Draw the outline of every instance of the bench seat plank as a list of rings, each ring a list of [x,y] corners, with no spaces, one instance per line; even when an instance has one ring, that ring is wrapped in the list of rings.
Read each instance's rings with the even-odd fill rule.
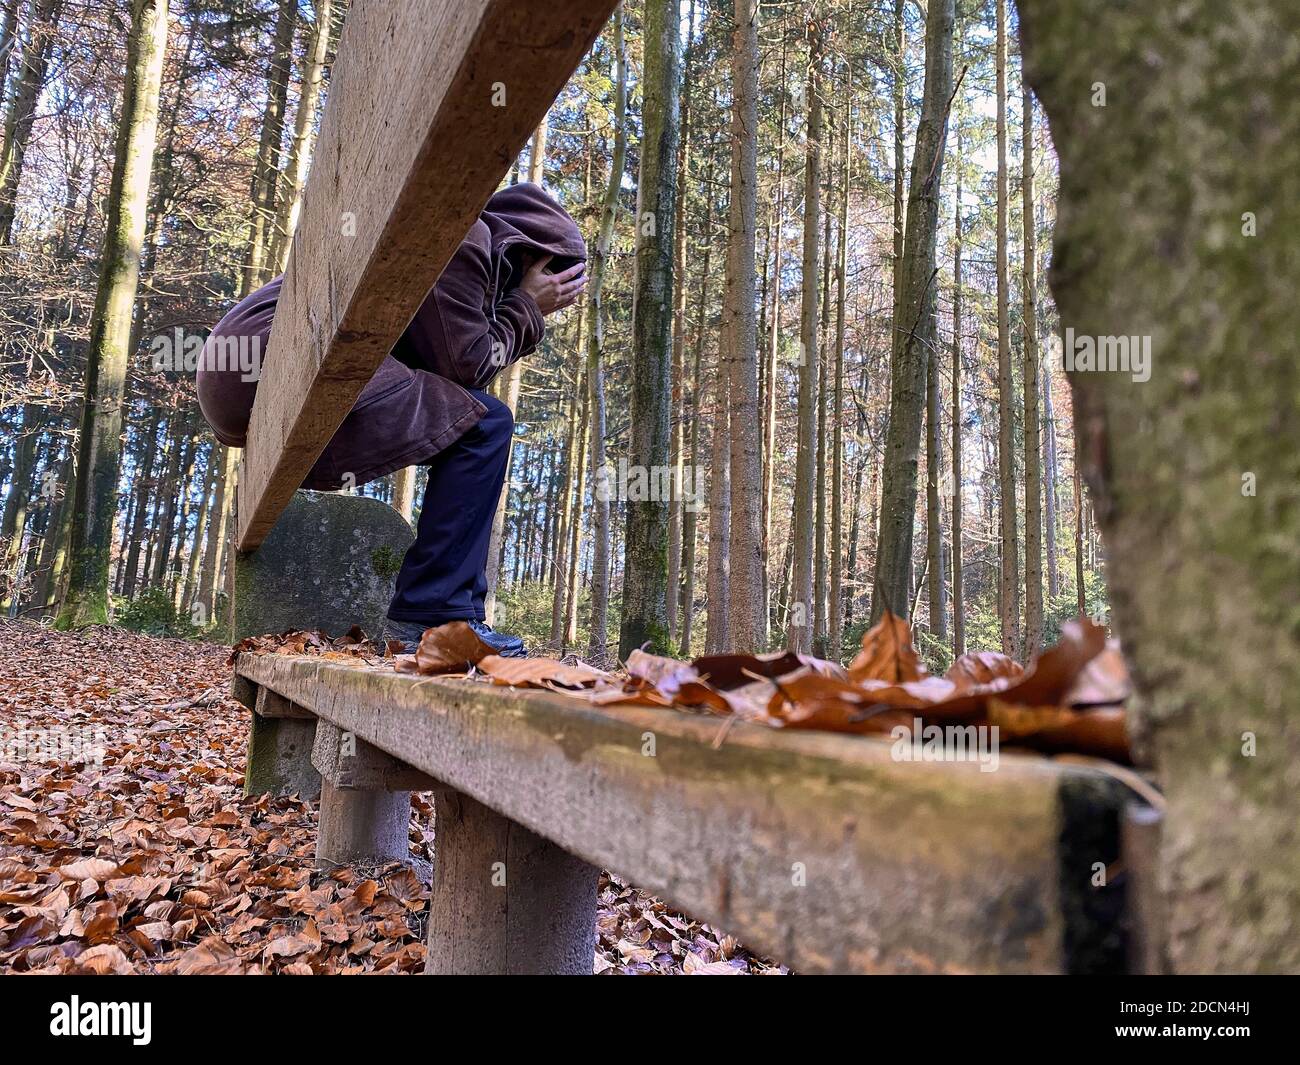
[[[1067,953],[1070,887],[1063,887],[1063,860],[1083,883],[1095,861],[1110,864],[1109,841],[1063,844],[1069,795],[1100,797],[1101,811],[1083,811],[1088,824],[1104,821],[1119,807],[1109,780],[1090,769],[1003,752],[996,772],[981,772],[975,763],[898,762],[887,739],[766,728],[724,719],[650,707],[599,707],[559,695],[474,682],[422,677],[304,657],[242,654],[235,671],[533,830],[594,865],[603,866],[803,972],[1058,972],[1074,968]]]

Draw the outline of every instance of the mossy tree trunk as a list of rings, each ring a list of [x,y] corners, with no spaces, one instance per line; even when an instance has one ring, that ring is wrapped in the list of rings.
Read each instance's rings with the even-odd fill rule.
[[[680,81],[681,53],[679,0],[647,0],[645,15],[645,55],[643,79],[643,135],[638,184],[636,287],[634,310],[629,462],[634,473],[656,487],[663,484],[670,460],[671,369],[674,272],[673,255],[677,189],[677,160],[680,129]],[[643,645],[663,653],[670,651],[667,632],[667,569],[668,501],[653,491],[630,493],[626,505],[623,611],[619,646],[621,659]]]
[[[146,224],[148,194],[157,129],[160,85],[168,28],[168,0],[133,0],[126,80],[108,207],[107,225],[97,296],[90,331],[71,530],[69,587],[57,623],[64,628],[104,622],[108,619],[109,571],[119,472],[126,371],[141,253]]]
[[[1051,279],[1063,326],[1080,336],[1151,337],[1150,380],[1136,381],[1132,373],[1071,372],[1081,461],[1106,543],[1113,616],[1139,692],[1139,734],[1154,758],[1168,801],[1161,857],[1170,960],[1175,971],[1295,971],[1300,968],[1300,858],[1296,803],[1300,772],[1300,435],[1296,234],[1300,229],[1300,52],[1290,45],[1300,31],[1300,10],[1283,0],[1104,2],[1023,0],[1021,30],[1028,77],[1046,112],[1060,159],[1060,200]]]
[[[613,144],[610,169],[604,195],[598,239],[588,269],[586,378],[590,424],[590,463],[592,474],[592,546],[590,607],[589,658],[600,663],[606,661],[611,543],[610,498],[605,442],[607,426],[603,360],[604,339],[603,304],[604,280],[612,249],[627,151],[627,61],[622,4],[618,5],[612,17],[614,45],[613,87],[614,91]]]
[[[922,422],[926,401],[927,365],[937,337],[935,306],[937,281],[936,242],[948,114],[953,91],[953,45],[954,5],[952,0],[932,0],[927,15],[924,95],[912,162],[899,291],[895,294],[891,362],[890,416],[885,442],[876,571],[872,602],[872,620],[878,620],[886,608],[903,617],[910,617],[912,597],[912,556]]]

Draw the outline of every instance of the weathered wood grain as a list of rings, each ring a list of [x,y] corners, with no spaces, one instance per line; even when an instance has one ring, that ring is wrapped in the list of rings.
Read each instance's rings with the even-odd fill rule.
[[[542,4],[508,0],[353,0],[342,36],[318,143],[262,373],[238,490],[238,546],[247,552],[261,542],[383,358],[389,352],[506,171],[597,35],[616,0],[549,0]]]
[[[1063,867],[1063,794],[1106,793],[1101,775],[1085,768],[1003,753],[997,771],[983,774],[975,763],[895,762],[888,741],[823,733],[775,731],[716,718],[644,707],[596,707],[558,695],[405,675],[304,658],[240,655],[235,671],[287,697],[588,861],[616,872],[802,971],[907,972],[1052,972],[1068,970],[1064,878],[1088,875],[1093,859],[1108,864],[1116,858],[1106,841],[1076,840],[1069,849],[1069,871]]]
[[[491,975],[504,974],[591,975],[595,945],[599,870],[523,826],[464,794],[447,789],[435,793],[433,881],[430,902],[426,972],[433,975]]]

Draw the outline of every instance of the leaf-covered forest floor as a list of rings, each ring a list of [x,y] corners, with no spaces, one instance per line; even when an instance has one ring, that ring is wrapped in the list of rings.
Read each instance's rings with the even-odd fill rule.
[[[0,620],[0,973],[419,973],[423,967],[428,887],[402,865],[314,870],[316,805],[291,798],[242,797],[248,712],[229,697],[228,648],[99,627],[68,635],[31,622]],[[786,970],[752,956],[731,937],[682,915],[613,876],[601,874],[596,973],[780,973]],[[411,830],[412,854],[428,861],[433,840],[430,804],[415,794]]]

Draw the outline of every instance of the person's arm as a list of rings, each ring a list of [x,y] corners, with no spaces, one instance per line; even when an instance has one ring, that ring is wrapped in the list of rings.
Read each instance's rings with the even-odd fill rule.
[[[517,288],[498,303],[492,316],[487,313],[491,280],[489,255],[482,242],[471,236],[460,247],[404,335],[428,369],[467,388],[483,389],[499,371],[535,349],[544,334],[544,317],[531,296]]]

